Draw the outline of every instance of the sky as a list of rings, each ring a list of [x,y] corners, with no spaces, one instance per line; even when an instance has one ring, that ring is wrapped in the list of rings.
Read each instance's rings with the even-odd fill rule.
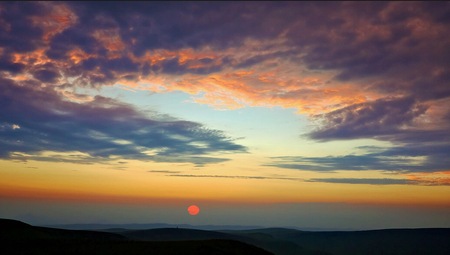
[[[358,229],[450,227],[450,2],[110,2],[0,2],[0,217],[21,220],[31,224],[103,223],[157,223],[207,225],[249,225],[271,227]],[[191,216],[186,209],[195,204],[201,211]]]

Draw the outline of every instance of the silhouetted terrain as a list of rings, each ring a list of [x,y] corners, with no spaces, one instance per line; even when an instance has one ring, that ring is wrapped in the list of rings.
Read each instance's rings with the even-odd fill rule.
[[[32,226],[28,224],[18,221],[14,220],[0,219],[0,240],[15,240],[19,239],[21,240],[44,239],[91,239],[120,240],[124,240],[127,238],[118,234],[112,233],[92,231],[82,230],[68,230],[39,227]]]
[[[120,224],[107,224],[91,223],[89,224],[60,224],[42,225],[42,227],[54,228],[72,230],[93,230],[116,229],[139,230],[144,230],[162,228],[178,228],[204,230],[210,230],[214,231],[225,230],[249,230],[260,229],[265,228],[261,226],[237,225],[201,225],[179,224],[157,223],[149,223],[141,224],[143,223]],[[344,228],[295,228],[292,230],[311,231],[355,231],[355,229],[348,228],[342,229]]]
[[[253,255],[268,255],[273,254],[260,248],[244,243],[233,240],[212,240],[190,241],[141,241],[128,239],[121,235],[112,233],[91,231],[54,229],[41,227],[35,227],[18,221],[10,220],[0,219],[0,243],[2,250],[8,252],[3,254],[9,254],[13,255],[17,254],[26,255],[49,254],[109,254],[132,255],[136,254],[176,255],[181,254],[188,255],[193,254],[208,255],[212,254],[225,255]]]
[[[221,230],[225,229],[242,230],[247,230],[261,228],[263,227],[259,226],[253,226],[231,225],[201,225],[179,224],[155,223],[145,224],[141,224],[136,223],[132,224],[62,224],[48,225],[44,225],[44,227],[63,229],[74,230],[97,230],[112,229],[114,228],[119,229],[138,230],[138,229],[142,230],[162,228],[178,228],[205,230]]]
[[[267,229],[248,230],[238,231],[221,231],[227,233],[245,236],[253,236],[256,234],[266,234],[278,239],[293,242],[305,249],[320,250],[335,255],[345,255],[349,254],[356,255],[382,254],[391,255],[417,255],[421,254],[436,255],[450,254],[450,229],[446,228],[424,229],[396,229],[361,231],[350,231],[318,232],[300,231],[289,229],[273,228]]]
[[[159,229],[139,230],[113,230],[113,232],[118,233],[130,239],[138,240],[153,241],[174,241],[197,240],[224,239],[239,239],[243,240],[250,239],[241,236],[230,234],[212,231],[198,230],[193,229],[171,228],[163,228]],[[109,232],[111,230],[105,230]]]
[[[450,229],[397,229],[362,231],[313,232],[282,228],[273,228],[246,230],[232,230],[210,231],[192,229],[172,228],[149,229],[145,230],[111,229],[101,231],[75,230],[67,230],[32,226],[18,221],[0,219],[0,237],[3,248],[13,250],[7,254],[169,254],[249,254],[304,255],[341,255],[345,254],[360,255],[382,254],[417,255],[421,254],[438,255],[450,254]]]
[[[313,253],[303,250],[301,246],[289,241],[280,240],[269,235],[265,234],[259,234],[246,236],[212,231],[190,229],[172,228],[163,228],[161,229],[137,230],[132,230],[114,229],[106,230],[114,233],[118,233],[128,238],[136,240],[157,241],[175,241],[198,240],[225,239],[234,240],[257,246],[278,255],[305,254],[319,254],[317,253]]]

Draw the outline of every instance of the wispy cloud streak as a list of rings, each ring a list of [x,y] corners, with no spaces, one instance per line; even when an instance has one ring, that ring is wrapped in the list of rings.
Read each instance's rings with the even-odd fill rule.
[[[248,179],[267,180],[265,179],[274,180],[287,180],[300,181],[304,180],[299,178],[281,177],[277,177],[257,176],[239,176],[219,175],[198,175],[180,174],[171,174],[166,176],[179,177],[199,178],[219,178],[238,179]]]

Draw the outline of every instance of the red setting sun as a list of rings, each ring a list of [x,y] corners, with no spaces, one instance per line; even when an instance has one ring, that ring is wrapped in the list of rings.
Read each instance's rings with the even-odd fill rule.
[[[195,205],[191,205],[188,209],[189,214],[193,215],[197,215],[199,212],[199,208]]]

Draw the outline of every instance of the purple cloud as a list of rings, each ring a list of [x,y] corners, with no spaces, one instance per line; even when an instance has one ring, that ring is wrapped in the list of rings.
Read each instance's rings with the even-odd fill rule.
[[[57,161],[80,163],[106,162],[115,159],[133,159],[146,161],[167,162],[189,162],[200,165],[221,162],[229,159],[207,156],[215,152],[245,152],[246,148],[237,144],[218,130],[210,130],[198,123],[178,120],[157,120],[140,112],[131,106],[109,98],[97,96],[91,101],[83,103],[70,101],[51,87],[42,87],[37,84],[22,83],[3,78],[0,81],[0,106],[2,110],[0,117],[0,157],[6,159]],[[82,152],[88,155],[70,159],[55,156],[51,157],[41,155],[43,151],[64,152]],[[26,153],[30,156],[21,156],[14,153]],[[146,153],[150,149],[153,153]]]

